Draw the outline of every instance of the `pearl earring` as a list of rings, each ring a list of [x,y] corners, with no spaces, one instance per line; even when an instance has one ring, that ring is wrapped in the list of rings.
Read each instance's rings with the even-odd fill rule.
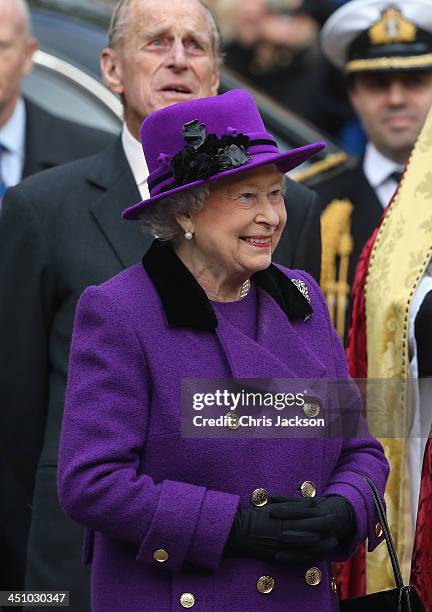
[[[186,240],[192,240],[193,237],[193,233],[189,230],[185,232],[184,236]]]

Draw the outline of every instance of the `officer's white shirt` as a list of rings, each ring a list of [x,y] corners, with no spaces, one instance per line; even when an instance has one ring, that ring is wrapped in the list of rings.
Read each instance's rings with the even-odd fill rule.
[[[398,185],[397,181],[389,177],[394,172],[403,172],[404,166],[396,163],[382,155],[371,142],[368,142],[366,148],[363,164],[363,170],[366,177],[371,186],[374,190],[381,205],[385,208],[390,201]]]
[[[7,150],[2,153],[1,160],[1,174],[4,182],[7,187],[14,186],[21,181],[25,158],[25,142],[26,114],[24,100],[20,98],[11,117],[8,121],[0,130],[0,142]]]
[[[125,123],[123,126],[121,137],[122,145],[136,183],[142,199],[148,199],[150,196],[147,181],[149,173],[141,144],[131,133]],[[135,204],[132,202],[128,203],[125,203],[125,208],[129,205]]]

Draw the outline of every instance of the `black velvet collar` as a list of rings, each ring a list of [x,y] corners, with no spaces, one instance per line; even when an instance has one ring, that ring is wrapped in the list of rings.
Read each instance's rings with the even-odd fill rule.
[[[176,254],[169,244],[155,240],[141,261],[145,269],[157,290],[163,306],[169,325],[175,327],[185,327],[198,330],[211,331],[217,329],[217,317],[204,291]],[[290,320],[305,320],[311,315],[313,311],[308,301],[292,281],[275,266],[271,264],[269,268],[253,275],[252,279],[255,284],[269,294],[278,304]]]

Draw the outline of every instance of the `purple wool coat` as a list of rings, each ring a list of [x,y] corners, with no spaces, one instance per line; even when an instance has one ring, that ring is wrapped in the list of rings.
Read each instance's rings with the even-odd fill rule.
[[[331,565],[329,561],[291,567],[250,558],[233,558],[223,554],[237,508],[251,506],[251,492],[260,487],[272,494],[299,495],[302,482],[313,481],[318,495],[342,495],[351,503],[355,522],[355,535],[341,557],[348,558],[366,537],[371,551],[380,541],[375,534],[377,518],[370,490],[359,471],[371,477],[383,495],[389,468],[380,443],[366,433],[362,438],[256,439],[189,439],[181,437],[181,382],[183,378],[348,378],[343,350],[332,327],[325,300],[314,280],[306,273],[273,266],[253,277],[257,288],[257,340],[247,337],[221,316],[219,320],[202,290],[170,248],[155,243],[142,261],[99,286],[88,288],[81,297],[75,323],[59,461],[59,499],[67,514],[86,528],[85,557],[92,565],[92,609],[97,612],[179,611],[187,607],[203,612],[268,612],[327,612],[339,610],[338,597],[331,585]],[[263,575],[274,579],[272,592],[261,593],[256,585]],[[311,307],[291,279],[302,279],[309,289]],[[169,554],[165,562],[156,561],[153,554],[162,548]]]

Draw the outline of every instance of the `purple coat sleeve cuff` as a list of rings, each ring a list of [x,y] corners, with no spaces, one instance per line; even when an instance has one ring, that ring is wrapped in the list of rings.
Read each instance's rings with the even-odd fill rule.
[[[213,570],[217,569],[235,517],[240,501],[240,497],[236,495],[214,491],[207,491],[206,495],[203,501],[194,536],[190,550],[188,554],[188,561],[199,566]]]
[[[217,568],[230,530],[239,501],[238,496],[211,491],[199,486],[166,480],[162,483],[158,504],[150,527],[141,543],[136,560],[155,566],[159,565],[166,570],[175,571],[186,561],[212,569]],[[168,553],[167,559],[161,563],[154,558],[154,552],[161,549]]]
[[[360,544],[368,537],[368,550],[371,551],[384,539],[382,535],[378,537],[377,533],[378,517],[373,499],[372,494],[366,481],[361,475],[351,471],[339,473],[336,479],[328,485],[324,492],[324,496],[337,495],[344,497],[350,503],[356,528],[355,535],[353,539],[334,561],[341,561],[350,558],[355,552]]]

